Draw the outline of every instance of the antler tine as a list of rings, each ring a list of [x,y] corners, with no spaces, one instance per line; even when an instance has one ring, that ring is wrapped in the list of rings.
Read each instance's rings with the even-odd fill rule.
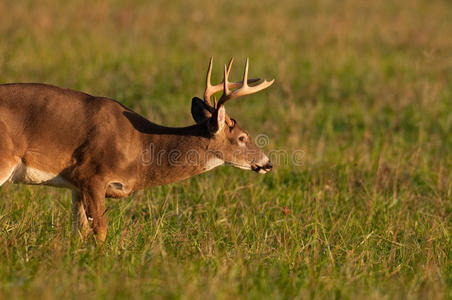
[[[217,103],[217,107],[221,106],[228,101],[234,98],[251,94],[256,93],[272,85],[274,81],[274,79],[270,81],[265,80],[261,83],[255,86],[249,86],[250,80],[248,80],[248,74],[249,60],[247,59],[245,64],[245,68],[243,78],[243,83],[241,87],[231,92],[228,91],[228,93],[224,92],[222,96]],[[225,81],[227,81],[227,75],[225,67]]]
[[[248,77],[248,70],[249,62],[249,58],[246,58],[245,68],[244,70],[243,83],[243,87],[248,87],[247,79]]]
[[[231,57],[229,62],[228,65],[227,70],[228,74],[230,73],[234,59],[234,57]]]
[[[210,60],[208,69],[206,77],[206,86],[204,94],[204,101],[211,106],[212,106],[212,104],[210,100],[211,95],[215,92],[212,91],[211,78],[211,74],[213,62],[213,57],[211,57]]]
[[[204,99],[205,103],[213,107],[216,107],[216,103],[212,103],[211,98],[213,94],[220,92],[224,90],[224,81],[216,85],[211,85],[211,76],[213,64],[213,57],[211,57],[210,60],[206,76],[206,87],[204,93]],[[227,88],[230,89],[238,88],[242,86],[244,82],[227,82]],[[227,68],[227,72],[229,76],[233,64],[234,58],[232,57],[229,62]],[[258,81],[261,79],[249,79],[247,83],[253,83]]]
[[[223,89],[224,95],[229,95],[230,93],[229,87],[228,84],[228,79],[230,68],[225,65],[224,66],[224,74],[223,85]]]

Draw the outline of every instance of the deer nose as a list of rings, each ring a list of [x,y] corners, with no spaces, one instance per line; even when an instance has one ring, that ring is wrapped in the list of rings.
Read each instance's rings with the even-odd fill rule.
[[[263,167],[266,171],[270,171],[272,168],[273,167],[271,162],[270,161],[265,165]]]

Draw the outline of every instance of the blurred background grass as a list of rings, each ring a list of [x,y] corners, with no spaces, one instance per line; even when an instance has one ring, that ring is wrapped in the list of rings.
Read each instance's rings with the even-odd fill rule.
[[[116,99],[156,122],[173,127],[193,124],[189,113],[191,96],[201,96],[208,59],[214,55],[214,81],[220,81],[222,65],[232,56],[237,57],[232,77],[240,78],[245,57],[250,57],[250,77],[276,78],[276,83],[268,91],[229,103],[226,111],[253,135],[266,134],[271,138],[267,150],[303,151],[303,167],[281,162],[274,172],[263,176],[223,167],[184,182],[140,192],[126,200],[108,200],[109,237],[106,245],[100,249],[91,244],[83,244],[71,235],[70,194],[66,191],[43,187],[7,186],[0,189],[0,296],[22,298],[148,298],[301,298],[452,298],[451,112],[452,88],[452,3],[448,1],[331,1],[91,1],[0,1],[0,82],[44,82]]]

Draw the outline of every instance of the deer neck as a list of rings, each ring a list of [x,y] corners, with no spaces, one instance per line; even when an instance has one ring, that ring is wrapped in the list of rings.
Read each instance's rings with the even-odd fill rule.
[[[210,137],[205,125],[199,124],[187,127],[180,128],[176,128],[157,126],[153,124],[151,129],[152,133],[150,135],[145,133],[142,137],[142,147],[139,161],[138,172],[139,177],[137,180],[139,189],[142,188],[167,184],[188,178],[207,171],[224,163],[222,160],[216,157],[214,152],[210,150]]]

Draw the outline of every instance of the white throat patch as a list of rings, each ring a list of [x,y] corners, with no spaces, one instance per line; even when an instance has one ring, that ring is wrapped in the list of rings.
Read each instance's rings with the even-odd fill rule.
[[[213,157],[213,158],[208,159],[203,169],[205,170],[203,171],[208,171],[214,168],[224,164],[224,161],[221,159],[217,157]]]

